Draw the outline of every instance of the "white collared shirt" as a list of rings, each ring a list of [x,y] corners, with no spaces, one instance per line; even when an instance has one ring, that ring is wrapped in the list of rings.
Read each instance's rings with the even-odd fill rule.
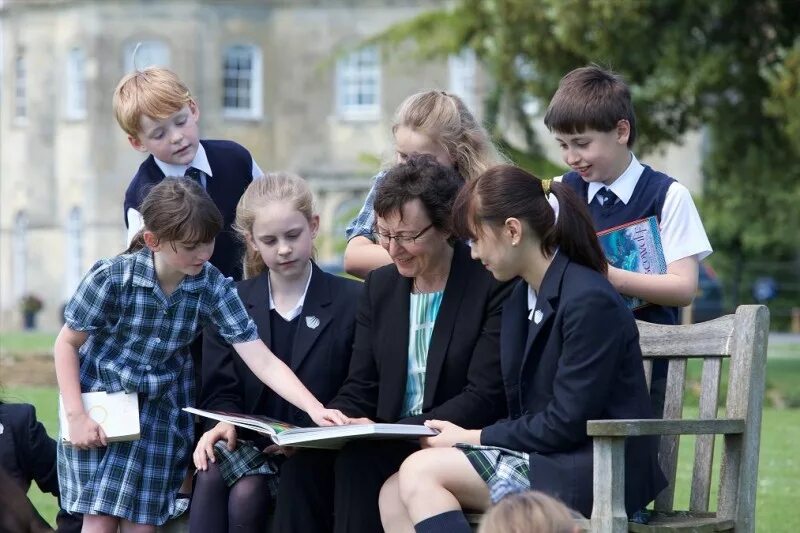
[[[534,312],[537,302],[537,295],[533,287],[528,284],[527,296],[528,302],[528,309],[529,311],[528,316],[528,321],[532,320]]]
[[[309,260],[309,272],[304,291],[292,309],[285,313],[277,310],[272,296],[272,288],[270,279],[268,274],[269,300],[269,310],[275,309],[282,318],[288,322],[292,320],[301,313],[313,272],[313,268]]]
[[[683,258],[694,256],[700,261],[712,253],[712,249],[699,214],[689,191],[685,186],[675,181],[668,188],[662,210],[659,226],[666,263],[669,264]],[[597,192],[604,188],[611,190],[624,204],[628,204],[645,168],[631,152],[631,160],[625,171],[609,187],[600,182],[590,182],[587,191],[587,204],[591,204]]]
[[[202,143],[198,143],[198,149],[191,163],[187,165],[178,165],[164,162],[154,157],[154,160],[156,164],[166,177],[175,176],[184,176],[186,171],[190,167],[194,167],[202,171],[206,175],[201,177],[201,184],[205,189],[207,186],[207,179],[213,177],[213,175],[207,155]],[[129,244],[133,238],[143,226],[143,220],[141,214],[135,209],[129,208],[126,214],[128,223],[127,238]],[[251,158],[252,162],[252,175],[253,179],[259,178],[263,176],[263,172],[257,164],[255,159]]]

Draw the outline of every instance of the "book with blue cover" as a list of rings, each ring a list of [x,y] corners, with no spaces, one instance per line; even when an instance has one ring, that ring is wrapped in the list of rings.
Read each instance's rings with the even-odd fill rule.
[[[598,239],[608,262],[615,267],[628,271],[649,274],[666,274],[667,268],[657,218],[651,215],[647,218],[634,221],[599,232]],[[636,297],[622,295],[632,310],[648,305],[648,302]]]

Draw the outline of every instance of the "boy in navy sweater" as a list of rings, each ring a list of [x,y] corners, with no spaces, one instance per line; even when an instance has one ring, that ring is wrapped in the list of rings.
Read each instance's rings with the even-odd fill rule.
[[[199,108],[186,85],[172,72],[163,68],[151,67],[126,75],[119,83],[113,95],[113,108],[117,121],[125,132],[132,147],[141,152],[150,154],[138,169],[125,194],[124,216],[130,242],[142,226],[142,219],[137,209],[150,188],[167,176],[185,176],[195,180],[206,189],[224,217],[224,229],[216,239],[214,252],[209,261],[225,275],[240,281],[242,250],[231,229],[237,203],[252,179],[264,175],[245,147],[231,141],[200,140],[198,128]]]
[[[635,318],[649,322],[675,325],[678,321],[678,308],[691,303],[697,291],[699,262],[712,252],[702,223],[688,189],[669,176],[640,163],[631,151],[636,137],[636,122],[629,89],[620,77],[597,66],[589,66],[573,70],[563,77],[545,115],[545,124],[560,145],[564,162],[573,170],[560,179],[570,186],[587,202],[597,232],[652,215],[657,216],[668,272],[662,275],[650,275],[630,272],[608,265],[608,278],[620,293],[640,298],[652,304],[634,311]],[[656,417],[662,412],[667,366],[654,365],[651,392]]]

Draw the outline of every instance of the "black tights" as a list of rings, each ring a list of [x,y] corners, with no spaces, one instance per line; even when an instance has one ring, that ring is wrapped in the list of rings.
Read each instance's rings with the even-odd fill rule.
[[[243,476],[232,487],[228,487],[222,477],[216,464],[208,462],[208,471],[198,471],[191,503],[189,523],[191,533],[215,532],[224,533],[262,533],[266,530],[270,500],[269,489],[266,476],[262,475]]]

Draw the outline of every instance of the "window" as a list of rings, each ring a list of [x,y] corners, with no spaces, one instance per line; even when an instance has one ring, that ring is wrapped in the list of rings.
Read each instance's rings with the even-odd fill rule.
[[[85,65],[86,61],[85,52],[80,48],[74,48],[69,51],[66,68],[65,114],[68,119],[79,120],[85,118],[87,109],[86,96],[86,88]]]
[[[146,41],[128,43],[125,47],[124,52],[124,58],[125,72],[127,73],[153,66],[170,67],[170,53],[169,48],[166,43],[156,40],[148,40]],[[137,44],[139,47],[137,51]]]
[[[24,56],[18,54],[15,59],[14,70],[14,118],[17,120],[25,120],[27,116],[26,74],[26,64]]]
[[[450,56],[448,60],[449,80],[449,90],[460,97],[473,114],[476,110],[477,100],[476,82],[477,60],[474,51],[470,49],[465,49],[459,54],[454,56]]]
[[[28,220],[26,214],[22,211],[17,213],[14,222],[12,248],[12,264],[14,295],[17,301],[27,292],[27,240]]]
[[[260,49],[254,46],[242,45],[235,45],[227,48],[224,53],[223,76],[223,108],[225,117],[242,118],[260,118],[262,113],[262,69]]]
[[[374,120],[380,117],[380,109],[381,71],[379,53],[377,47],[367,47],[351,54],[347,57],[338,61],[336,73],[337,107],[338,114],[344,119],[367,120]]]
[[[70,212],[68,217],[66,229],[66,264],[65,273],[64,296],[65,300],[69,299],[77,288],[80,282],[82,275],[82,220],[80,208],[74,207]]]

